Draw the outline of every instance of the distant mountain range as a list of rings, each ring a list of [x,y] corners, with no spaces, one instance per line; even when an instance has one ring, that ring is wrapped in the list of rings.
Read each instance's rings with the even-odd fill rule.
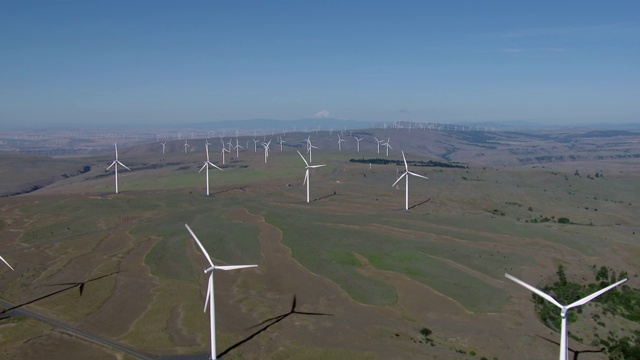
[[[118,131],[129,130],[138,130],[205,131],[235,131],[265,133],[273,132],[310,131],[321,131],[355,129],[378,128],[389,127],[393,125],[395,121],[374,121],[341,119],[329,117],[318,116],[314,118],[301,119],[293,120],[263,119],[231,120],[200,122],[179,122],[172,124],[138,124],[134,122],[125,124],[117,123],[110,123],[107,129],[103,124],[84,124],[58,123],[54,125],[38,127],[34,125],[27,125],[13,124],[4,130],[70,130],[74,131],[89,130],[97,130],[114,131],[117,127]],[[561,130],[565,129],[573,131],[578,129],[587,130],[591,129],[604,130],[640,130],[640,121],[636,123],[609,123],[605,121],[601,123],[586,123],[582,124],[578,122],[570,123],[527,120],[497,121],[475,121],[439,122],[435,119],[431,119],[420,122],[412,122],[412,127],[416,127],[420,124],[447,124],[452,131],[455,127],[468,127],[479,130],[498,131]],[[399,124],[407,124],[410,122],[402,121]],[[325,115],[321,111],[319,115]]]

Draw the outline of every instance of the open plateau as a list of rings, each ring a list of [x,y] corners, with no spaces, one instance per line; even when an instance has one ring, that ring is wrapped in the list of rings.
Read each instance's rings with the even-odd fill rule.
[[[556,359],[560,344],[560,319],[544,316],[544,300],[538,301],[517,279],[539,289],[555,285],[595,286],[558,302],[568,304],[625,278],[629,280],[605,294],[568,312],[568,358],[586,360],[627,358],[640,341],[640,280],[640,223],[640,131],[611,130],[489,131],[397,127],[353,130],[206,135],[184,138],[166,137],[136,145],[103,139],[104,153],[53,157],[34,154],[0,154],[0,255],[14,270],[0,262],[0,359],[205,359],[210,356],[235,359]],[[561,309],[550,306],[554,317]],[[561,293],[547,289],[555,299]],[[629,307],[613,307],[629,301]]]

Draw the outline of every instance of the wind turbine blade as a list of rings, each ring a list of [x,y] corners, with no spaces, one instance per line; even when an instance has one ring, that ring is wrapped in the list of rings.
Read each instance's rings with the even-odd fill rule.
[[[108,170],[112,167],[112,166],[116,164],[116,161],[114,160],[115,161],[110,164],[112,165],[108,165],[110,166],[105,169]]]
[[[402,151],[403,159],[405,166],[405,168],[408,172],[408,166],[404,152]]]
[[[1,259],[3,263],[4,262],[12,271],[15,271],[13,267],[1,256],[0,257],[0,261]]]
[[[403,173],[392,185],[392,187],[396,185],[403,177],[407,175],[407,172]]]
[[[552,297],[551,296],[532,286],[510,275],[505,273],[505,277],[521,285],[540,296],[558,307],[562,309],[563,309],[563,305],[562,305]]]
[[[305,185],[307,181],[309,176],[309,171],[307,167],[305,174],[303,182],[303,185]]]
[[[202,244],[194,233],[188,225],[189,224],[185,224],[186,229],[187,229],[202,251],[208,261],[213,268],[214,265],[209,255],[206,251]]]
[[[114,144],[115,150],[115,157],[116,161],[118,159],[118,155],[117,144]]]
[[[198,172],[199,173],[206,168],[208,164],[207,163],[206,161],[204,164]]]
[[[204,312],[206,313],[209,300],[211,292],[211,288],[212,282],[213,273],[211,273],[208,280],[207,292],[205,301],[203,313]]]
[[[206,162],[213,167],[218,168],[216,169],[222,170],[221,168],[210,162]]]
[[[131,171],[129,168],[118,160],[116,160],[118,164],[130,171]]]
[[[567,306],[567,309],[582,305],[590,301],[606,292],[619,285],[627,281],[628,279],[624,278],[626,279],[621,280],[614,284],[608,286],[590,295],[571,304]]]
[[[307,167],[309,168],[317,168],[326,166],[326,164],[322,164],[320,165],[311,165]]]
[[[302,154],[297,150],[297,152],[299,155],[303,160],[306,166],[308,167],[309,165],[308,163]]]
[[[216,270],[223,270],[227,271],[232,270],[247,268],[257,267],[259,265],[232,265],[230,266],[216,266]]]
[[[428,177],[414,173],[410,171],[408,171],[408,173],[414,176],[420,177],[426,179],[428,179]]]

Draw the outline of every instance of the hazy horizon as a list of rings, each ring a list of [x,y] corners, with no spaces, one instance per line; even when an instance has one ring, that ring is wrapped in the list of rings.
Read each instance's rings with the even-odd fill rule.
[[[183,124],[256,119],[297,120],[316,116],[367,122],[411,121],[468,124],[488,122],[530,122],[545,125],[587,126],[601,124],[632,124],[640,122],[637,100],[640,96],[640,51],[636,45],[640,31],[638,2],[622,1],[610,4],[593,1],[517,3],[508,1],[427,3],[418,1],[350,1],[325,4],[291,1],[181,2],[135,1],[28,1],[5,4],[0,21],[3,54],[0,58],[0,125],[6,128],[113,125],[179,127]]]

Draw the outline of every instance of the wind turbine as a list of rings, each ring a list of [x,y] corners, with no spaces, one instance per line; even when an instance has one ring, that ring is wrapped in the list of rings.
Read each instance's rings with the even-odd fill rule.
[[[408,210],[409,208],[409,174],[415,176],[423,178],[428,179],[428,177],[414,173],[408,170],[408,166],[406,160],[406,158],[403,151],[402,152],[405,167],[405,171],[396,181],[392,186],[392,187],[396,185],[404,176],[405,178],[406,195],[405,198],[405,209]]]
[[[517,278],[505,273],[505,277],[523,286],[538,295],[544,299],[560,308],[561,324],[561,338],[560,345],[559,360],[568,360],[567,322],[567,311],[571,309],[585,304],[597,297],[619,285],[629,280],[626,278],[604,288],[594,293],[572,303],[566,306],[561,304],[549,295]]]
[[[227,144],[229,147],[228,151],[230,154],[232,147],[233,149],[232,141],[230,138],[229,141]]]
[[[389,143],[390,139],[389,137],[386,143],[382,143],[382,145],[386,147],[386,155],[388,158],[389,154],[389,150],[391,147]]]
[[[239,149],[244,147],[239,145],[237,136],[236,139],[236,143],[235,147],[236,151],[236,158],[239,158]]]
[[[339,149],[340,152],[341,150],[341,143],[347,140],[342,139],[338,133],[338,142],[337,142]]]
[[[375,137],[373,138],[376,140],[377,144],[377,152],[379,155],[380,151],[380,145],[383,141],[384,140],[379,140]]]
[[[359,138],[354,136],[355,140],[356,138],[357,144],[357,152],[359,152],[359,147],[360,141],[364,139],[365,138]]]
[[[279,137],[280,149],[282,153],[283,150],[283,143],[285,142],[282,137]]]
[[[307,151],[309,154],[310,158],[309,162],[312,162],[312,149],[315,148],[317,149],[318,147],[312,145],[310,138],[310,136],[306,139],[307,143]]]
[[[263,142],[262,144],[264,148],[265,153],[264,155],[264,160],[266,165],[269,154],[271,140],[268,141],[270,142]]]
[[[204,273],[210,273],[208,283],[207,293],[205,303],[204,312],[209,304],[211,337],[211,359],[216,359],[216,349],[215,326],[215,316],[214,293],[214,285],[213,280],[214,272],[216,269],[225,271],[246,268],[257,267],[257,265],[242,265],[220,266],[214,265],[209,255],[203,246],[189,226],[185,224],[186,229],[188,230],[192,237],[196,242],[211,266],[204,270]]]
[[[165,154],[166,142],[162,142],[164,143],[161,143],[162,147],[162,151],[163,155]]]
[[[297,151],[300,156],[303,160],[305,164],[306,168],[305,169],[305,175],[303,183],[303,185],[306,184],[306,202],[308,203],[310,202],[309,191],[310,184],[309,169],[313,168],[317,168],[321,167],[326,166],[326,164],[318,165],[309,165],[309,164],[299,151]]]
[[[257,152],[257,143],[260,141],[258,140],[254,138],[255,139],[251,139],[254,141],[254,152]]]
[[[0,260],[6,264],[12,271],[15,271],[13,267],[1,256],[0,255]]]
[[[120,165],[130,171],[132,171],[130,169],[118,160],[118,155],[117,144],[114,144],[115,150],[115,160],[105,169],[108,170],[113,166],[115,165],[114,169],[115,175],[115,192],[117,195],[118,191],[118,165]]]
[[[223,165],[225,165],[225,152],[230,152],[230,151],[226,149],[224,142],[222,145],[221,156],[222,154]]]
[[[205,145],[206,150],[207,158],[203,165],[199,171],[199,173],[204,169],[206,169],[206,195],[208,196],[210,195],[209,186],[209,175],[208,173],[209,165],[220,170],[223,170],[217,166],[211,162],[210,163],[208,147],[208,141]]]
[[[184,150],[186,155],[187,151],[187,148],[191,146],[188,143],[188,141],[189,140],[185,139]]]

